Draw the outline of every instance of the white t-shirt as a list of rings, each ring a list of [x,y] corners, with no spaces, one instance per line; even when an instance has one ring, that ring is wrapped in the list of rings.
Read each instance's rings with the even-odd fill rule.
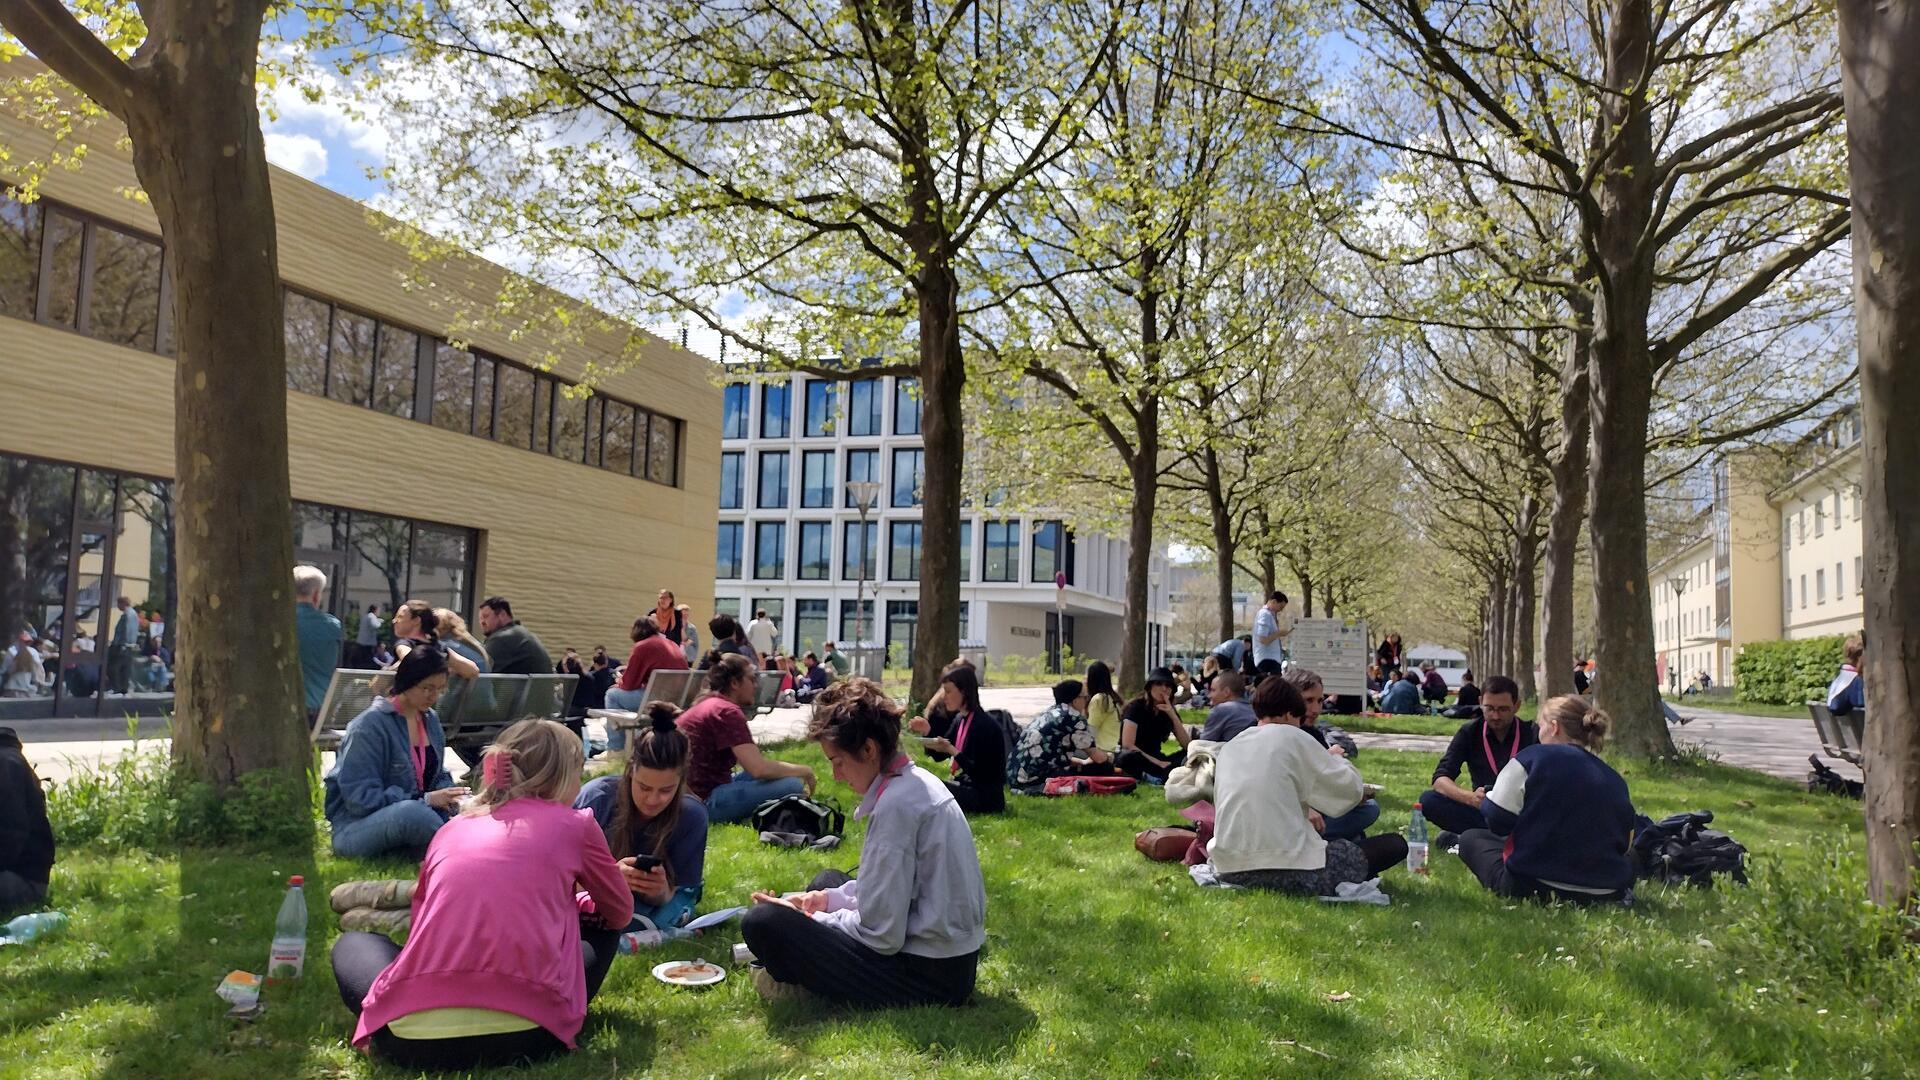
[[[773,653],[778,632],[776,624],[770,619],[755,619],[750,622],[747,628],[748,641],[763,658]]]
[[[1216,759],[1215,784],[1216,828],[1209,855],[1214,868],[1220,873],[1275,869],[1319,869],[1325,866],[1325,842],[1305,816],[1310,807],[1329,817],[1349,812],[1364,799],[1364,786],[1359,772],[1343,758],[1329,753],[1313,736],[1290,724],[1264,724],[1244,732],[1219,748]]]

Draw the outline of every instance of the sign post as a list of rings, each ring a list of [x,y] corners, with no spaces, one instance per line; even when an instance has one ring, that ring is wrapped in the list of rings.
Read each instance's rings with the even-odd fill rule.
[[[1298,620],[1289,639],[1291,658],[1294,664],[1311,670],[1320,676],[1328,694],[1364,696],[1367,692],[1366,669],[1369,652],[1366,623],[1348,624],[1338,618],[1313,618]]]

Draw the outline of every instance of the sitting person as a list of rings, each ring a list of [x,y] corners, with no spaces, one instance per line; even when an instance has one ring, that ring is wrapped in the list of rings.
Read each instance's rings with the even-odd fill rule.
[[[371,932],[343,932],[332,947],[332,967],[344,1004],[359,1017],[351,1042],[407,1069],[465,1069],[541,1058],[574,1049],[587,1009],[617,951],[617,930],[631,919],[632,896],[594,820],[570,807],[579,787],[582,760],[575,737],[557,722],[529,718],[512,725],[484,752],[482,785],[475,804],[437,833],[421,865],[406,946]]]
[[[1502,897],[1570,900],[1575,902],[1630,901],[1634,875],[1630,850],[1636,815],[1625,780],[1597,755],[1611,722],[1582,695],[1563,695],[1548,701],[1539,712],[1539,744],[1520,749],[1503,767],[1481,806],[1487,826],[1463,832],[1459,838],[1459,856],[1486,888]]]
[[[1444,704],[1450,691],[1444,676],[1442,676],[1431,662],[1426,662],[1421,665],[1422,674],[1420,688],[1422,701],[1431,704]]]
[[[814,652],[807,652],[802,659],[804,674],[794,695],[798,703],[807,704],[833,681],[832,673]]]
[[[1124,705],[1114,689],[1112,670],[1105,662],[1095,661],[1087,668],[1085,689],[1088,699],[1086,712],[1088,724],[1100,749],[1112,753],[1118,751],[1122,729],[1121,713]]]
[[[923,746],[936,761],[951,759],[952,780],[946,785],[965,813],[998,813],[1005,809],[1007,749],[1005,733],[999,721],[980,705],[978,675],[970,664],[953,664],[944,671],[939,694],[945,719],[944,730],[926,739]]]
[[[1861,637],[1857,634],[1848,636],[1843,646],[1844,661],[1839,672],[1828,687],[1826,698],[1831,713],[1835,716],[1845,716],[1857,711],[1865,712],[1864,681],[1860,674],[1864,651],[1864,645]]]
[[[452,609],[435,607],[433,611],[439,641],[449,652],[450,670],[454,656],[460,656],[473,663],[479,675],[491,672],[490,660],[484,643],[472,634],[468,625],[460,614]]]
[[[765,664],[765,660],[748,641],[745,631],[733,616],[722,613],[715,616],[710,620],[709,627],[713,640],[711,656],[739,655],[747,659],[756,670]],[[711,663],[703,663],[702,667],[711,667]]]
[[[1021,729],[1011,759],[1013,789],[1026,794],[1042,794],[1047,780],[1057,776],[1111,774],[1110,755],[1098,748],[1083,713],[1088,701],[1082,682],[1068,678],[1053,686],[1055,705]]]
[[[616,685],[606,692],[607,708],[631,711],[637,709],[644,699],[647,681],[655,670],[687,671],[683,651],[677,643],[662,632],[651,614],[636,618],[631,630],[631,639],[634,643],[627,662],[619,669]],[[607,748],[611,752],[621,751],[626,746],[627,733],[624,727],[608,724]]]
[[[834,685],[816,700],[808,731],[832,762],[833,776],[863,796],[854,816],[868,820],[857,880],[830,870],[814,878],[809,891],[790,899],[759,891],[741,926],[742,938],[761,966],[755,973],[756,988],[771,999],[799,987],[827,1001],[874,1008],[921,1004],[962,1005],[973,992],[984,933],[985,889],[973,839],[964,814],[949,788],[899,752],[901,711],[878,685],[861,677]]]
[[[1173,699],[1175,706],[1185,705],[1192,701],[1196,693],[1196,687],[1191,676],[1181,663],[1174,663],[1170,669],[1176,681],[1176,686]]]
[[[1420,704],[1420,693],[1416,673],[1410,669],[1401,676],[1390,681],[1379,696],[1379,708],[1382,713],[1404,715],[1424,715],[1427,710]]]
[[[1364,786],[1356,769],[1341,756],[1329,753],[1299,726],[1307,709],[1299,691],[1286,678],[1268,677],[1256,689],[1252,698],[1259,726],[1220,748],[1216,758],[1214,835],[1207,853],[1222,882],[1310,895],[1334,895],[1339,884],[1366,881],[1405,859],[1408,845],[1402,836],[1390,834],[1358,840],[1322,838],[1323,815],[1344,815],[1364,801]]]
[[[650,702],[645,712],[646,726],[638,731],[623,774],[598,777],[583,786],[573,805],[592,812],[633,896],[633,920],[625,930],[665,929],[688,921],[702,893],[708,817],[705,805],[685,788],[690,745],[675,723],[681,710],[673,702]]]
[[[1203,658],[1201,674],[1195,695],[1190,704],[1196,707],[1203,707],[1215,702],[1212,693],[1212,683],[1222,669],[1220,658],[1214,654],[1210,654]]]
[[[1243,676],[1237,671],[1223,671],[1215,677],[1210,699],[1217,702],[1209,711],[1199,737],[1203,740],[1224,743],[1254,726],[1256,722],[1252,706],[1244,699],[1245,685]]]
[[[1148,777],[1164,780],[1171,769],[1183,763],[1191,736],[1171,701],[1174,682],[1168,669],[1158,667],[1149,676],[1143,694],[1129,703],[1123,711],[1119,751],[1115,756],[1115,764],[1123,771],[1139,780]],[[1164,744],[1170,739],[1177,741],[1181,749],[1165,755]]]
[[[0,726],[0,914],[39,907],[47,901],[51,867],[55,852],[54,839],[46,810],[45,793],[36,772],[24,756],[22,743],[13,728]]]
[[[333,766],[325,778],[324,813],[331,826],[331,847],[336,856],[365,858],[392,852],[415,853],[427,847],[468,789],[455,786],[444,764],[445,738],[433,706],[449,684],[447,655],[437,644],[414,645],[398,662],[386,692],[347,725]]]
[[[402,660],[416,647],[429,644],[436,645],[442,650],[446,665],[451,675],[470,680],[482,673],[480,667],[471,659],[457,651],[450,650],[440,639],[444,631],[435,608],[423,601],[409,600],[395,608],[392,619],[394,638],[393,650],[394,664]]]
[[[706,672],[706,689],[677,722],[691,743],[687,783],[689,790],[706,804],[710,822],[732,823],[746,820],[761,803],[787,795],[814,791],[815,773],[811,767],[765,758],[754,741],[744,710],[753,707],[756,693],[756,668],[743,654],[722,654]]]
[[[1482,806],[1485,794],[1509,760],[1521,750],[1539,742],[1536,725],[1516,719],[1519,697],[1518,685],[1508,676],[1494,676],[1488,681],[1481,700],[1481,716],[1459,727],[1433,774],[1432,787],[1421,795],[1418,803],[1426,819],[1440,832],[1435,845],[1443,851],[1458,838],[1454,835],[1483,825]],[[1456,781],[1462,764],[1468,769],[1472,790],[1460,786]]]
[[[1478,709],[1481,696],[1480,688],[1475,685],[1472,670],[1463,673],[1461,685],[1457,693],[1455,704],[1451,707],[1442,711],[1443,716],[1458,719],[1468,719],[1479,715]]]

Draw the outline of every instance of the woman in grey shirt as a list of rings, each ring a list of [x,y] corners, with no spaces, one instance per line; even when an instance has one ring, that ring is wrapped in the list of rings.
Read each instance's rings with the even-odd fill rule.
[[[913,765],[899,749],[901,711],[876,683],[859,677],[829,687],[814,699],[808,735],[820,743],[837,778],[864,796],[854,815],[869,820],[857,879],[830,870],[815,878],[809,891],[789,898],[758,891],[742,925],[742,937],[762,967],[755,975],[756,988],[769,999],[791,995],[795,986],[830,1001],[866,1007],[965,1003],[974,988],[979,951],[984,941],[984,886],[971,831],[959,805],[940,779]]]

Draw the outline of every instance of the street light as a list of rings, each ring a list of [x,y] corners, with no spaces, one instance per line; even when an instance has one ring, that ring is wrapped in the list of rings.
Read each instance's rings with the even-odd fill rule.
[[[1675,650],[1677,654],[1683,654],[1684,639],[1680,637],[1680,610],[1681,598],[1689,583],[1688,576],[1681,574],[1676,574],[1668,578],[1668,584],[1675,594],[1676,610],[1672,620],[1676,641],[1682,647]],[[1670,671],[1670,685],[1677,687],[1680,680],[1680,667],[1685,665],[1676,657],[1676,663]]]
[[[867,579],[867,564],[870,553],[870,546],[866,526],[869,514],[875,506],[881,485],[876,481],[850,481],[846,487],[858,511],[860,527],[859,534],[861,544],[856,602],[856,626],[855,645],[858,655],[864,656],[865,643],[864,590]]]
[[[1147,624],[1149,628],[1153,627],[1156,621],[1158,601],[1158,594],[1162,579],[1160,572],[1156,569],[1149,572],[1150,597],[1150,603],[1147,615]],[[1149,648],[1148,666],[1155,666],[1162,657],[1154,655],[1153,650]],[[1153,633],[1150,628],[1149,634]]]

